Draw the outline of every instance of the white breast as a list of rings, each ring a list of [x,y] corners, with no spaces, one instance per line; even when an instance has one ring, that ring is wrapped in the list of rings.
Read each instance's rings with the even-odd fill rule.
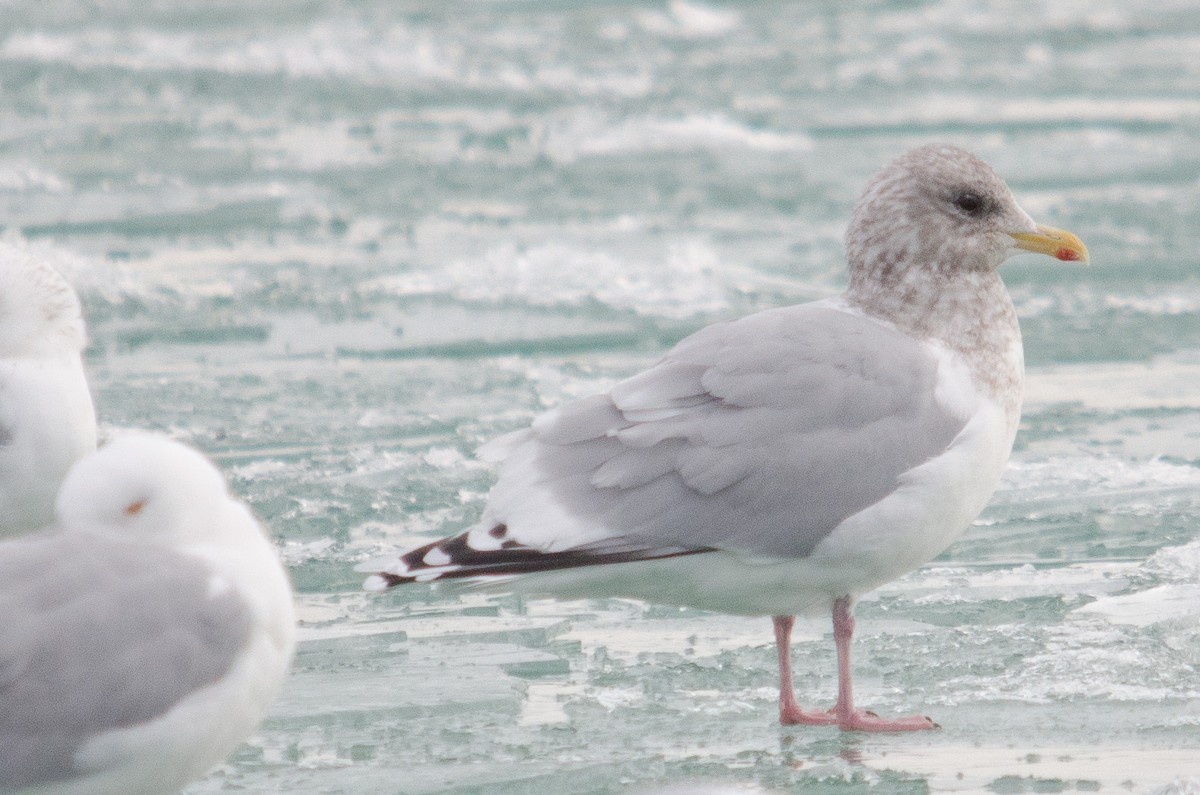
[[[966,420],[966,425],[945,452],[902,475],[900,487],[875,505],[848,518],[813,550],[812,560],[836,569],[848,568],[856,571],[862,584],[854,592],[861,593],[898,577],[935,557],[960,535],[978,515],[994,492],[1010,454],[1019,419],[1019,411],[1005,408],[976,388],[968,368],[954,352],[939,348],[939,378],[936,394],[938,402]]]

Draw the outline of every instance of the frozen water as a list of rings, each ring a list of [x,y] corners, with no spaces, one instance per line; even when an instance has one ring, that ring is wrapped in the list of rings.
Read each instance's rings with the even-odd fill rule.
[[[0,226],[53,258],[81,292],[92,331],[88,362],[103,429],[161,428],[212,453],[277,537],[301,594],[302,644],[285,694],[261,731],[191,792],[377,793],[1196,792],[1200,766],[1200,8],[1194,0],[1133,4],[1113,0],[868,2],[339,2],[79,3],[16,0],[0,16]],[[1019,257],[1003,270],[1022,318],[1030,374],[1025,415],[1010,472],[980,521],[939,559],[863,600],[856,656],[860,701],[884,712],[929,711],[944,729],[921,737],[853,736],[775,723],[775,663],[769,623],[619,600],[555,603],[420,586],[382,596],[361,594],[354,564],[461,527],[477,516],[494,474],[471,454],[479,443],[645,366],[682,335],[713,320],[832,294],[844,283],[840,243],[850,205],[869,173],[903,149],[933,139],[965,144],[996,165],[1035,218],[1080,233],[1094,254],[1089,268]],[[803,703],[831,704],[835,673],[829,627],[813,619],[796,628],[796,682]]]

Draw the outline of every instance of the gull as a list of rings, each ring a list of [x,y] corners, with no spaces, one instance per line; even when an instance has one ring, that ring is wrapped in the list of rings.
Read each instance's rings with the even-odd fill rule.
[[[1023,389],[1023,352],[1015,309],[996,269],[1013,253],[1032,250],[1065,261],[1088,261],[1087,249],[1075,235],[1034,223],[991,167],[960,147],[928,144],[898,157],[870,180],[854,209],[846,238],[849,287],[839,296],[707,326],[681,341],[656,364],[601,393],[553,409],[523,429],[483,446],[482,455],[503,463],[480,522],[459,534],[421,546],[375,567],[363,587],[378,591],[402,583],[467,578],[519,592],[568,598],[618,596],[744,615],[772,615],[780,675],[779,719],[785,724],[835,724],[844,730],[900,731],[938,727],[925,716],[887,718],[854,706],[850,653],[856,599],[937,556],[977,517],[997,486],[1017,432]],[[829,711],[801,709],[793,692],[789,639],[796,614],[832,611],[839,695]]]
[[[96,418],[80,355],[87,341],[79,300],[74,291],[50,263],[15,245],[0,242],[0,536],[36,531],[52,520],[55,495],[64,475],[75,461],[96,449]]]
[[[75,795],[147,795],[174,792],[221,760],[258,725],[284,678],[294,647],[295,618],[290,583],[271,543],[247,507],[230,495],[219,471],[196,450],[159,435],[121,435],[71,468],[56,499],[56,523],[41,531],[0,542],[0,793]]]

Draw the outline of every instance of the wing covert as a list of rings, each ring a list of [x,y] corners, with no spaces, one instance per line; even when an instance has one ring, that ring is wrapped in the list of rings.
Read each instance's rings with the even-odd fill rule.
[[[705,328],[682,341],[655,366],[614,386],[609,393],[574,402],[542,416],[510,451],[484,516],[484,525],[506,524],[512,539],[529,547],[558,549],[613,539],[655,547],[711,547],[771,556],[804,556],[843,520],[892,493],[904,472],[945,451],[969,418],[936,401],[940,360],[920,343],[880,323],[828,305],[812,304],[773,310]]]
[[[198,560],[165,550],[86,538],[82,534],[42,535],[8,541],[0,552],[0,791],[66,780],[78,774],[72,757],[91,736],[155,719],[192,692],[221,678],[244,646],[251,627],[249,608],[233,590],[215,592],[208,572]]]

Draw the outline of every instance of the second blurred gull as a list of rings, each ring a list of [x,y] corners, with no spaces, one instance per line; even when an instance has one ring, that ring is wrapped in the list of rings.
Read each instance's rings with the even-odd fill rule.
[[[222,475],[197,451],[161,436],[138,434],[120,437],[72,467],[58,496],[56,524],[43,531],[0,543],[0,793],[75,795],[154,795],[176,791],[221,760],[258,725],[284,679],[294,647],[295,620],[290,583],[273,546],[247,507],[228,493]]]
[[[0,241],[0,536],[32,531],[51,522],[56,491],[71,464],[96,448],[96,422],[94,408],[84,373],[81,354],[86,342],[85,326],[78,297],[63,277],[42,257],[17,245]]]

